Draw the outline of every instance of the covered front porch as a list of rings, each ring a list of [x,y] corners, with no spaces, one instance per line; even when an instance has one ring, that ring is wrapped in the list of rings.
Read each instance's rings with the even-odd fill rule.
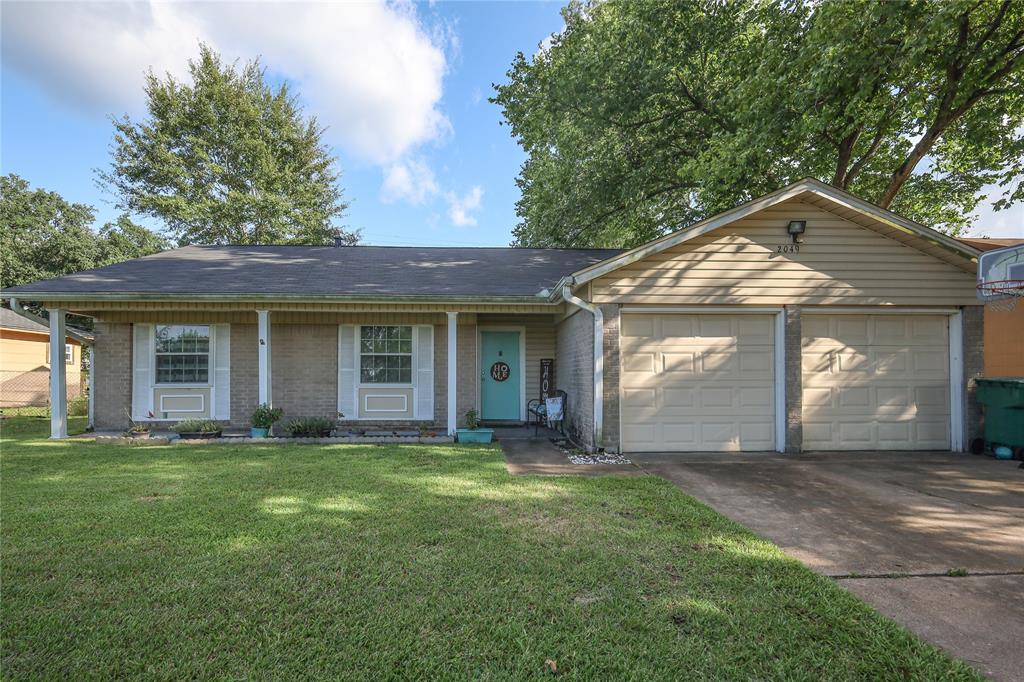
[[[489,424],[518,425],[528,421],[527,403],[557,388],[570,391],[564,373],[559,377],[560,364],[579,376],[578,343],[566,326],[564,306],[545,303],[508,305],[268,304],[159,304],[136,302],[79,302],[49,309],[51,333],[59,335],[68,311],[95,318],[94,374],[95,429],[120,431],[135,421],[162,430],[185,419],[213,419],[229,430],[248,429],[253,410],[262,403],[283,409],[283,421],[303,417],[329,418],[340,428],[427,429],[449,435],[464,424],[470,411]],[[67,434],[66,404],[59,375],[51,386],[53,410],[51,437],[64,438]]]

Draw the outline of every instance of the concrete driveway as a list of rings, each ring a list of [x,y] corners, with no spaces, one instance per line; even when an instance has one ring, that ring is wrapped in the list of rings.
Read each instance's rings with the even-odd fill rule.
[[[767,538],[816,571],[829,576],[911,630],[997,680],[1024,681],[1024,471],[1017,462],[1003,462],[983,457],[945,453],[831,453],[798,455],[631,455],[633,462],[642,469],[665,478],[722,513]],[[966,568],[967,577],[947,577],[948,571]]]

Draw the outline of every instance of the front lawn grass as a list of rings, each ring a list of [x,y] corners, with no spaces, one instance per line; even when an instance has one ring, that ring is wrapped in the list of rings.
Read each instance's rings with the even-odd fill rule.
[[[0,424],[2,587],[0,644],[4,679],[158,678],[518,679],[545,675],[545,660],[557,661],[557,676],[585,679],[978,679],[969,668],[920,641],[829,581],[657,478],[515,478],[506,473],[498,447],[410,446],[232,446],[122,447],[47,441],[11,418]]]

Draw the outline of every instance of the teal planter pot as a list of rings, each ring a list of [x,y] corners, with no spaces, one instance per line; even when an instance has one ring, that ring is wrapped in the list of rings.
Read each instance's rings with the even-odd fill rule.
[[[457,429],[457,438],[459,443],[491,443],[493,436],[493,429],[460,429]]]
[[[269,428],[265,428],[251,427],[250,432],[250,437],[256,439],[267,438],[269,433]]]

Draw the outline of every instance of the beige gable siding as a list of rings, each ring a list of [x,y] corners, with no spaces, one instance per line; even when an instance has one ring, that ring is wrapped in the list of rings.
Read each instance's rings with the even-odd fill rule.
[[[590,284],[593,302],[658,305],[694,304],[953,305],[976,305],[974,274],[926,254],[810,204],[793,199],[600,277]],[[785,229],[790,220],[807,220],[807,231],[798,253],[779,252],[794,245]]]

